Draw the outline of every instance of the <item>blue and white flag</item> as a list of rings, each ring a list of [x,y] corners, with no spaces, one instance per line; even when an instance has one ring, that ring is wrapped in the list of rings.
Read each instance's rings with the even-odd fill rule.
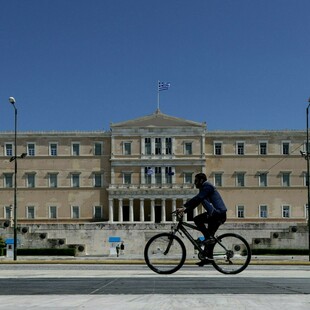
[[[170,82],[166,83],[167,82],[160,82],[159,80],[158,85],[158,91],[161,91],[168,90],[170,86]]]
[[[152,168],[148,168],[147,171],[147,175],[152,175],[154,172]]]

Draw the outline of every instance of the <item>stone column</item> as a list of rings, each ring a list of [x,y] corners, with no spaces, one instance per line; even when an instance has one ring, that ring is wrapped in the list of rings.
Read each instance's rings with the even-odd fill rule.
[[[164,223],[166,222],[166,200],[164,199],[162,199],[161,212],[161,222]]]
[[[140,198],[140,222],[144,222],[145,218],[144,213],[144,199],[142,198]]]
[[[155,155],[155,138],[151,138],[151,154],[154,155]]]
[[[176,198],[173,198],[172,201],[172,211],[173,213],[176,209]],[[176,222],[176,218],[174,215],[172,218],[173,222]]]
[[[118,216],[118,220],[121,224],[123,221],[123,200],[121,199],[119,199],[119,203],[118,212],[119,213]]]
[[[129,220],[130,222],[134,222],[134,215],[133,202],[133,198],[130,198],[129,201]]]
[[[113,211],[114,213],[113,206],[113,199],[111,198],[109,198],[109,223],[113,223]]]
[[[154,223],[155,221],[155,199],[151,199],[151,222]]]

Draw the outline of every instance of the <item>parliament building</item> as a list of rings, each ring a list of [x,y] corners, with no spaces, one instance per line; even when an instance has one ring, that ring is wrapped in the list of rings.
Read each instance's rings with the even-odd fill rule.
[[[18,158],[17,187],[17,216],[19,224],[75,224],[84,223],[130,224],[167,223],[173,221],[171,212],[182,205],[197,193],[193,183],[195,174],[202,172],[206,173],[208,180],[216,186],[223,197],[228,209],[228,222],[283,222],[306,223],[308,215],[307,203],[306,162],[299,152],[305,150],[306,136],[304,131],[283,130],[243,131],[208,131],[206,124],[187,120],[164,114],[157,109],[153,114],[119,123],[111,123],[109,131],[81,132],[18,132],[17,141],[17,155],[27,153],[26,158]],[[12,221],[14,201],[14,161],[9,161],[15,153],[14,132],[0,132],[0,222]],[[202,211],[200,206],[191,214],[186,215],[188,221]]]

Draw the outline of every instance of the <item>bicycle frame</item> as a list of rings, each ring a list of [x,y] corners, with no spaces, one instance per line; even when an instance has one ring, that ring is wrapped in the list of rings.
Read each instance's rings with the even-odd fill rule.
[[[191,235],[185,227],[188,227],[197,231],[200,231],[196,226],[183,221],[183,220],[182,218],[178,219],[178,223],[176,227],[172,226],[172,233],[174,234],[178,232],[179,232],[182,237],[181,231],[193,245],[196,250],[202,255],[204,255],[204,250],[200,247],[202,246],[198,245],[196,241]],[[219,241],[215,235],[214,237],[215,239],[218,244],[226,251],[227,251],[226,247]]]
[[[172,233],[174,234],[178,232],[179,232],[182,237],[181,231],[193,245],[195,249],[199,251],[199,253],[203,255],[203,249],[198,245],[196,241],[191,235],[185,227],[188,227],[198,231],[200,231],[196,226],[183,221],[182,219],[179,219],[177,226],[175,227],[172,226]]]

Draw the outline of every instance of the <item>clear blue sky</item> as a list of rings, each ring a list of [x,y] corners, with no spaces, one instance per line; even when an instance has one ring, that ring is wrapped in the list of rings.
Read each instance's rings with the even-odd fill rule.
[[[160,109],[163,113],[199,122],[206,122],[209,130],[305,129],[307,100],[310,96],[310,0],[100,0],[0,0],[1,9],[0,14],[0,131],[13,130],[14,112],[8,101],[9,96],[15,97],[18,110],[18,130],[23,131],[108,130],[110,124],[151,114],[157,109],[157,80],[171,83],[170,90],[161,92]]]

